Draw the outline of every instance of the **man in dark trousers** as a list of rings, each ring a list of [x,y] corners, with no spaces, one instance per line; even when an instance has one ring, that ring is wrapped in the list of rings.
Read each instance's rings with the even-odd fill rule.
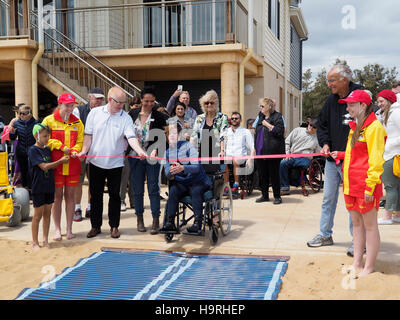
[[[104,98],[105,98],[103,90],[100,88],[96,87],[91,89],[89,95],[88,94],[89,101],[87,104],[79,106],[73,110],[73,114],[79,118],[85,126],[86,124],[86,120],[90,111],[94,108],[98,107],[104,104]],[[80,179],[79,183],[75,190],[75,208],[74,221],[81,221],[82,219],[81,198],[82,200],[82,187],[85,177],[85,173],[88,177],[88,173],[86,173],[87,165],[86,161],[82,161],[82,167]],[[90,193],[88,190],[88,204],[85,215],[86,219],[90,217]]]
[[[332,93],[327,99],[318,117],[318,125],[317,136],[319,144],[322,148],[321,152],[327,157],[325,166],[324,189],[320,222],[320,233],[306,243],[310,247],[316,247],[333,245],[332,230],[334,223],[334,219],[339,193],[339,187],[342,182],[342,165],[343,161],[337,164],[334,159],[330,157],[330,152],[337,151],[345,151],[349,130],[345,115],[349,112],[346,111],[347,104],[341,104],[337,101],[346,97],[354,90],[360,89],[360,85],[352,83],[352,72],[349,66],[341,64],[336,64],[329,72],[327,76],[327,81]],[[353,245],[347,251],[348,255],[352,256],[353,252]],[[352,223],[349,215],[350,231],[352,236]]]

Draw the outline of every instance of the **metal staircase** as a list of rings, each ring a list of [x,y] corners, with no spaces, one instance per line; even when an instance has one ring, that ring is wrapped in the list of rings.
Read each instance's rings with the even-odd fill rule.
[[[117,86],[121,88],[126,94],[129,99],[139,95],[141,90],[126,79],[114,70],[109,67],[89,52],[82,48],[71,39],[58,30],[44,22],[46,26],[44,33],[44,53],[38,64],[39,68],[38,73],[39,83],[57,96],[61,93],[66,91],[70,92],[83,102],[87,103],[89,90],[94,87],[101,87],[106,95],[110,88]],[[31,39],[37,39],[38,29],[38,18],[36,12],[30,10]],[[9,4],[4,0],[0,0],[0,4],[8,8]]]
[[[44,73],[53,81],[62,86],[65,90],[69,91],[78,97],[81,101],[86,101],[88,96],[89,90],[94,87],[101,87],[106,94],[111,87],[118,86],[131,98],[140,94],[140,89],[134,85],[114,70],[109,67],[100,60],[90,53],[82,48],[71,39],[56,29],[49,26],[44,33],[44,46],[45,50],[42,57],[39,62],[39,66]],[[37,31],[37,16],[35,12],[31,11],[30,21],[34,31]]]

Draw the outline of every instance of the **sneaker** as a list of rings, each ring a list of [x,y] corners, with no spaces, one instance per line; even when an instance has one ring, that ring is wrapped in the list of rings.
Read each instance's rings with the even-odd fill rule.
[[[75,210],[73,221],[78,222],[82,221],[82,210],[80,209],[76,209],[78,210]]]
[[[280,190],[281,195],[289,195],[290,193],[290,189],[288,188],[281,188],[281,192]]]
[[[228,195],[229,191],[228,187],[226,187],[225,186],[223,195],[226,196]]]
[[[353,257],[354,255],[354,247],[353,242],[349,248],[348,247],[346,254],[348,255],[346,256]]]
[[[333,241],[332,236],[325,238],[323,237],[319,234],[312,239],[312,240],[307,242],[307,244],[309,247],[313,247],[328,246],[333,245]]]
[[[392,225],[393,223],[393,219],[387,219],[379,218],[378,221],[378,225]]]
[[[119,210],[124,211],[128,210],[127,209],[126,204],[123,202],[121,202],[121,209]]]
[[[87,208],[85,212],[85,218],[90,218],[90,210]]]
[[[347,256],[352,257],[354,256],[354,247],[353,242],[350,247],[347,249],[347,253],[346,251]],[[366,254],[366,248],[364,248],[364,254]]]

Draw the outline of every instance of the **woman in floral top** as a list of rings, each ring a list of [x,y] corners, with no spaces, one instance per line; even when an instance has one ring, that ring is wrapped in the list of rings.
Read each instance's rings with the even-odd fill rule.
[[[200,157],[210,157],[214,156],[225,157],[225,137],[228,126],[228,116],[218,111],[219,109],[219,101],[217,93],[213,90],[210,90],[201,97],[199,101],[201,107],[204,113],[197,116],[193,128],[190,140],[191,143],[198,147]],[[205,162],[202,162],[204,168],[208,173],[216,171],[220,169],[220,164],[208,164],[204,165]],[[208,150],[202,149],[201,145],[207,145],[206,141],[207,137],[209,139]]]

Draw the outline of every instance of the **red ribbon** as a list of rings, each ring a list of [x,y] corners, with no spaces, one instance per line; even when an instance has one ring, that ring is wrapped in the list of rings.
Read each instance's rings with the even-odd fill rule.
[[[241,160],[254,159],[269,159],[286,158],[309,157],[320,156],[324,156],[324,153],[306,153],[302,154],[282,154],[260,155],[251,156],[249,155],[245,156],[213,157],[208,157],[186,158],[171,158],[167,159],[167,158],[148,156],[147,158],[167,161],[168,162],[187,162],[196,161],[200,162],[225,161]],[[139,156],[85,156],[86,158],[101,157],[124,157],[139,158]]]

